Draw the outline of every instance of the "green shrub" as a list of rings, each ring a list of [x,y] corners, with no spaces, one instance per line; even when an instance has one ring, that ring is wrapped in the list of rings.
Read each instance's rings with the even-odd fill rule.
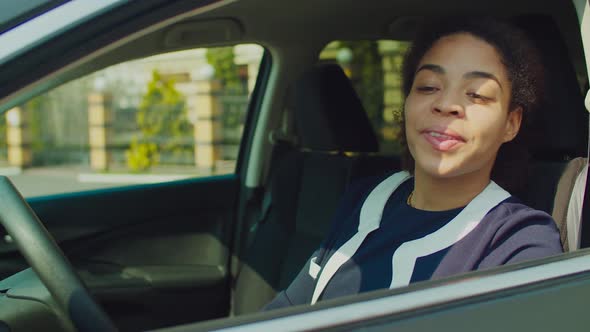
[[[127,165],[130,170],[134,172],[143,172],[158,164],[159,160],[159,155],[156,143],[140,142],[136,139],[133,139],[130,146],[128,150],[125,151],[125,155],[127,159]]]
[[[377,129],[382,127],[384,120],[383,116],[384,100],[384,74],[382,64],[382,58],[379,52],[378,43],[375,41],[349,41],[341,43],[341,47],[348,47],[352,52],[352,61],[351,65],[352,69],[351,78],[356,91],[361,99],[371,122]]]
[[[241,94],[246,93],[244,85],[238,74],[238,67],[234,61],[234,54],[233,47],[220,47],[214,48],[207,49],[206,57],[207,61],[214,69],[214,77],[219,80],[225,93],[232,94]]]
[[[138,109],[136,120],[141,133],[140,137],[135,137],[126,153],[128,168],[134,171],[144,171],[157,164],[161,152],[168,152],[177,155],[182,155],[190,152],[191,148],[186,146],[186,138],[192,136],[192,127],[187,118],[187,111],[184,98],[174,86],[174,82],[170,80],[165,80],[155,69],[152,74],[152,79],[148,84],[147,92],[143,97]]]

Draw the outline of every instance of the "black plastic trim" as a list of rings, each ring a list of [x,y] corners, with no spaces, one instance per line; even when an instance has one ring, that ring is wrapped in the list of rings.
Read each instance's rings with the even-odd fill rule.
[[[242,175],[240,180],[244,180],[246,165],[248,158],[250,155],[254,136],[255,136],[256,123],[258,123],[265,92],[266,92],[272,66],[272,58],[269,51],[265,48],[260,64],[259,71],[251,98],[248,107],[245,125],[241,140],[242,144],[239,150],[236,166],[236,173]]]

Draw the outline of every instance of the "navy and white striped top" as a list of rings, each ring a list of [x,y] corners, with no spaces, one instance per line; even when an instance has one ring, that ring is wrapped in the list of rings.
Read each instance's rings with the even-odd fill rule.
[[[430,243],[420,243],[420,239],[429,238],[440,239],[451,235],[450,245],[437,248],[423,256],[419,255],[409,266],[410,271],[399,271],[408,274],[408,282],[421,281],[553,255],[562,252],[558,231],[552,218],[544,212],[527,207],[507,193],[483,212],[482,217],[474,226],[459,236],[446,232],[465,210],[469,207],[437,212],[418,210],[407,205],[406,200],[413,188],[413,179],[404,180],[394,192],[386,198],[378,228],[370,231],[350,257],[345,257],[334,273],[328,277],[327,283],[318,290],[318,280],[327,271],[326,265],[331,260],[336,260],[347,243],[361,231],[361,211],[377,186],[385,182],[383,178],[371,178],[355,184],[343,197],[335,214],[332,229],[293,282],[264,308],[268,310],[293,305],[314,303],[315,299],[322,300],[374,290],[393,287],[395,277],[391,259],[402,245],[413,242],[419,251]]]

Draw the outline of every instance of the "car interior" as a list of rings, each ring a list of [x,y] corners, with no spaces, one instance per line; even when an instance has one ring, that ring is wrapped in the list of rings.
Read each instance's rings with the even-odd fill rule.
[[[561,1],[506,0],[478,3],[475,9],[472,1],[350,1],[285,1],[245,0],[219,3],[180,1],[173,4],[158,1],[135,8],[128,4],[122,6],[122,15],[100,16],[71,32],[71,37],[55,36],[52,47],[35,48],[0,68],[0,72],[18,78],[0,87],[3,111],[55,86],[121,62],[177,50],[248,43],[263,45],[265,52],[250,103],[236,174],[32,198],[27,201],[72,263],[99,304],[120,330],[143,330],[248,314],[257,312],[291,282],[329,229],[332,215],[348,186],[360,178],[400,171],[400,156],[379,154],[379,138],[352,83],[339,65],[320,63],[318,55],[327,44],[335,40],[410,40],[422,20],[441,15],[489,15],[504,18],[525,30],[539,48],[546,71],[544,100],[531,127],[530,164],[523,187],[513,194],[531,206],[554,216],[566,252],[578,249],[568,247],[567,236],[579,236],[580,229],[567,229],[567,211],[575,180],[587,163],[588,119],[583,97],[589,87],[578,19],[573,3]],[[5,278],[28,267],[14,243],[2,242],[0,272]],[[43,326],[48,318],[29,319],[30,314],[4,319],[23,329]],[[26,304],[14,302],[17,308],[26,308]]]
[[[242,272],[238,275],[236,301],[244,299],[248,303],[244,308],[238,301],[234,309],[239,312],[251,306],[246,312],[253,311],[268,302],[276,291],[287,287],[309,255],[318,245],[330,224],[330,214],[336,207],[338,199],[348,184],[356,178],[400,170],[399,159],[370,155],[378,150],[376,137],[358,100],[346,100],[340,96],[356,96],[343,71],[331,66],[317,66],[294,84],[296,102],[293,109],[298,136],[298,146],[291,145],[291,152],[285,156],[283,151],[273,151],[273,155],[281,155],[280,159],[285,165],[271,166],[270,187],[267,193],[273,197],[265,200],[275,202],[277,211],[269,212],[271,204],[264,205],[262,224],[257,227],[254,242],[248,251]],[[563,45],[559,45],[559,33],[546,17],[516,18],[522,28],[543,36],[538,46],[545,58],[549,94],[534,124],[533,143],[530,148],[533,156],[525,187],[517,195],[530,206],[551,213],[560,226],[563,242],[566,246],[567,229],[563,225],[565,218],[557,215],[558,210],[563,211],[569,202],[559,201],[556,196],[558,183],[565,187],[574,180],[584,163],[578,157],[585,156],[587,128],[573,124],[587,122],[587,115],[583,108],[583,99],[572,68],[565,68],[563,64],[568,61]],[[555,131],[556,126],[574,129],[567,135],[549,136],[543,133]],[[251,285],[261,276],[260,287],[240,287],[243,279]],[[564,107],[576,111],[556,117],[553,112]],[[321,206],[328,207],[324,215],[318,212],[311,214],[305,211],[321,211]],[[284,181],[293,181],[298,188],[293,191],[284,190],[294,186]],[[357,152],[355,156],[342,156],[343,151]],[[560,192],[571,193],[571,187],[561,188]],[[273,255],[259,255],[272,249]],[[567,175],[563,170],[568,166],[572,169]],[[262,293],[270,285],[269,296]],[[305,179],[313,179],[313,184],[308,184]],[[334,156],[326,151],[340,152]],[[307,255],[300,253],[303,246]],[[255,303],[256,296],[261,299],[259,303]],[[572,103],[565,107],[564,100]],[[281,266],[281,270],[277,272],[275,266]],[[274,186],[282,188],[281,194]],[[273,266],[272,272],[265,266]],[[348,142],[353,137],[354,142]],[[313,204],[313,208],[306,207]]]

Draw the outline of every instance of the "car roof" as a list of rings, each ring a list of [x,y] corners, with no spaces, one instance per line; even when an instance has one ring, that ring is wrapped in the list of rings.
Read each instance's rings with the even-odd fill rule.
[[[265,46],[275,48],[296,43],[301,47],[322,47],[331,40],[378,39],[393,39],[406,40],[411,38],[417,23],[421,17],[464,14],[475,15],[486,15],[510,18],[525,15],[546,15],[553,18],[565,39],[573,59],[580,59],[582,54],[580,46],[579,30],[574,6],[571,2],[558,0],[541,1],[527,0],[505,0],[478,2],[476,8],[472,0],[439,1],[425,0],[373,0],[369,2],[349,0],[343,1],[330,0],[318,1],[305,0],[301,1],[278,0],[274,1],[262,0],[242,0],[219,8],[199,16],[198,21],[203,22],[207,20],[223,18],[234,20],[241,28],[241,33],[228,42],[246,41],[259,43]],[[184,21],[198,23],[192,18],[188,18]]]

